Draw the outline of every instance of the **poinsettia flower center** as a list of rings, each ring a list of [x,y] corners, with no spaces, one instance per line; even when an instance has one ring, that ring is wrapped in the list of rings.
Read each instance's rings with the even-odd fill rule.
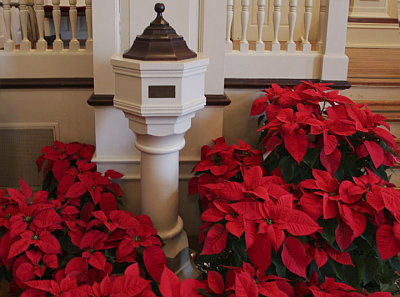
[[[136,235],[138,236],[134,236],[133,239],[134,241],[139,242],[141,237],[139,236],[141,235]]]
[[[216,154],[215,154],[211,156],[211,160],[213,161],[218,165],[220,165],[220,161],[222,160],[222,157]]]
[[[30,216],[26,216],[25,219],[25,221],[29,223],[31,221],[32,217]]]
[[[268,225],[272,225],[273,223],[273,221],[269,218],[267,218],[266,221]]]
[[[39,239],[38,235],[35,235],[31,238],[34,240],[39,240]]]

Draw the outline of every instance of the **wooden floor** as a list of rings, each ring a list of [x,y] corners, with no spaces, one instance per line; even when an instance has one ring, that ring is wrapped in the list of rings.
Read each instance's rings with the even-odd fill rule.
[[[400,86],[400,49],[389,49],[353,48],[347,48],[346,53],[349,58],[349,62],[348,79],[352,85],[361,85]]]

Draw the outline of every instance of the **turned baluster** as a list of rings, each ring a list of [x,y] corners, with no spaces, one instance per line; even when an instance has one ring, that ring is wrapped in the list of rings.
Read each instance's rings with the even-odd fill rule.
[[[225,49],[226,47],[226,52],[231,52],[233,49],[233,44],[231,40],[231,33],[233,18],[233,0],[227,0],[227,6],[226,25],[226,44]]]
[[[321,0],[320,5],[320,9],[319,28],[319,34],[318,47],[318,51],[323,52],[324,50],[324,46],[326,38],[326,30],[328,15],[328,8],[329,0]]]
[[[311,44],[309,41],[309,35],[311,24],[312,16],[312,12],[313,0],[305,0],[305,4],[304,23],[304,37],[302,46],[303,48],[303,52],[310,52],[311,50]]]
[[[28,1],[26,0],[21,0],[19,1],[20,7],[20,18],[22,30],[23,38],[21,42],[20,49],[23,51],[29,51],[31,48],[31,44],[28,38],[28,12],[27,5]]]
[[[92,50],[93,48],[93,35],[92,16],[92,0],[85,0],[86,7],[85,11],[87,27],[88,31],[88,38],[86,41],[85,46],[87,50]]]
[[[264,51],[265,49],[265,45],[263,41],[263,37],[262,36],[265,18],[265,0],[258,0],[257,4],[258,6],[257,16],[258,34],[258,39],[256,43],[256,51]]]
[[[5,23],[5,39],[4,50],[7,51],[13,51],[15,48],[15,42],[12,40],[11,35],[11,11],[10,0],[3,0],[3,12]]]
[[[56,37],[53,43],[53,49],[57,51],[61,51],[63,48],[63,42],[60,37],[60,29],[61,17],[60,4],[60,0],[52,0],[53,8],[52,14],[53,18],[54,25],[55,31],[55,37]]]
[[[45,51],[47,48],[47,43],[44,38],[44,15],[45,15],[43,6],[44,4],[44,0],[35,0],[37,24],[38,24],[39,39],[37,42],[36,47],[38,51]]]
[[[77,35],[77,10],[76,3],[77,5],[77,0],[69,0],[70,6],[69,13],[71,28],[72,34],[72,38],[70,42],[69,43],[69,49],[73,51],[77,51],[80,47],[80,44],[76,37]]]
[[[274,39],[272,43],[272,51],[275,52],[279,52],[280,50],[280,44],[278,38],[280,25],[281,17],[281,7],[282,1],[280,0],[274,0],[273,22],[274,30]]]
[[[247,39],[247,32],[249,17],[249,0],[242,0],[241,3],[242,8],[241,17],[241,25],[242,29],[241,33],[240,50],[242,52],[247,52],[249,48],[249,45]]]
[[[289,5],[289,13],[288,17],[289,23],[289,40],[287,43],[287,51],[290,52],[295,52],[296,50],[296,45],[294,41],[294,31],[296,22],[297,14],[297,4],[298,4],[297,0],[290,0]]]

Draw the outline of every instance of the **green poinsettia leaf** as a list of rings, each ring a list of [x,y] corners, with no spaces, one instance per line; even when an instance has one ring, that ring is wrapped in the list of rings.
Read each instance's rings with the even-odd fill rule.
[[[284,179],[287,183],[291,183],[294,177],[295,173],[295,169],[297,165],[295,160],[289,156],[284,156],[279,163],[279,165],[282,175]]]
[[[398,257],[394,257],[388,260],[388,261],[390,264],[392,268],[398,272],[400,272],[400,259]]]
[[[324,239],[332,246],[334,243],[336,239],[336,236],[335,232],[337,225],[336,221],[334,219],[326,220],[320,219],[318,222],[318,223],[323,229],[323,230],[321,234]]]
[[[371,282],[375,280],[379,271],[379,268],[381,264],[379,258],[375,257],[366,256],[362,258],[363,265],[365,268],[363,271],[362,286],[365,287]]]

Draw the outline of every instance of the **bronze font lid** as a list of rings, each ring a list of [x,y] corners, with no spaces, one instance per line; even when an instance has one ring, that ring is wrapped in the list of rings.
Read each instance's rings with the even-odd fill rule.
[[[155,11],[157,12],[157,16],[145,30],[142,35],[137,36],[132,46],[128,51],[124,53],[123,57],[133,59],[149,61],[176,61],[198,57],[197,54],[189,49],[183,37],[176,34],[176,32],[163,17],[162,14],[166,7],[161,3],[157,3],[155,6]]]

